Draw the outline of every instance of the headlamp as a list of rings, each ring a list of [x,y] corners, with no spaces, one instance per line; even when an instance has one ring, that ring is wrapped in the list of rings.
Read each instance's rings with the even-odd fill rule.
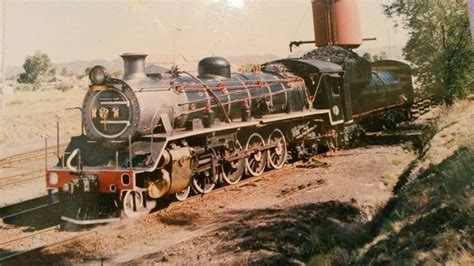
[[[89,77],[93,85],[105,85],[106,82],[108,78],[108,75],[104,67],[99,65],[98,65],[96,66],[95,66],[90,70]]]
[[[58,174],[54,172],[50,172],[48,176],[48,183],[51,185],[56,185],[58,182]]]

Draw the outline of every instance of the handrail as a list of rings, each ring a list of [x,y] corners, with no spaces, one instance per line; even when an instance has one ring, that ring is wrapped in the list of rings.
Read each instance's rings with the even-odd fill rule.
[[[322,79],[326,74],[324,73],[322,73],[319,79],[318,84],[314,93],[312,97],[312,102],[314,102],[315,98],[320,86]]]
[[[78,172],[78,169],[75,167],[71,165],[72,159],[74,159],[74,158],[80,150],[79,148],[76,148],[71,154],[68,158],[66,162],[66,166],[73,172]]]
[[[182,73],[186,74],[198,82],[205,88],[208,93],[212,95],[213,99],[214,98],[221,109],[225,117],[225,122],[227,123],[231,123],[231,120],[222,103],[218,97],[203,81],[191,74],[185,71],[181,71],[180,73]]]

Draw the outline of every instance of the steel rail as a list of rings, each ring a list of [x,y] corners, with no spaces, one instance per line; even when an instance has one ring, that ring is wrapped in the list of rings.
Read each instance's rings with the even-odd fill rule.
[[[39,149],[14,155],[8,156],[4,158],[0,159],[0,168],[4,168],[8,165],[9,166],[15,165],[32,159],[43,158],[44,158],[44,148],[40,149]],[[50,156],[55,155],[56,151],[56,146],[48,148],[47,152],[48,156]],[[67,145],[65,144],[61,144],[60,147],[64,147]]]
[[[48,244],[42,245],[25,250],[16,252],[2,257],[0,257],[0,261],[6,261],[22,255],[46,248],[48,248],[56,246],[73,241],[74,240],[84,237],[93,233],[96,233],[96,230],[92,230],[87,232],[64,239]],[[35,234],[38,235],[52,230],[59,226],[55,226],[52,228],[46,228],[50,230],[48,230],[44,229],[42,233]],[[35,235],[31,235],[24,238],[29,238],[34,236]],[[18,239],[15,241],[19,241]]]
[[[59,201],[55,201],[55,202],[44,204],[34,207],[24,210],[5,215],[5,216],[0,217],[0,222],[1,222],[6,219],[7,219],[20,215],[33,211],[51,206],[59,203]],[[1,247],[1,243],[0,245]]]
[[[94,229],[79,235],[74,236],[64,239],[48,244],[40,245],[40,246],[25,250],[16,252],[3,257],[0,257],[0,261],[4,261],[12,259],[21,255],[24,255],[41,249],[53,247],[96,233],[98,229]],[[253,183],[261,180],[265,178],[270,176],[276,172],[283,170],[281,169],[273,169],[263,173],[262,175],[258,176],[254,176],[248,177],[242,180],[234,185],[225,185],[212,190],[213,191],[209,192],[214,194],[242,187]],[[62,223],[35,233],[15,239],[0,243],[0,247],[1,246],[20,241],[20,240],[29,238],[48,232],[58,229],[60,225],[65,224]],[[192,196],[188,198],[183,202],[179,201],[174,201],[167,205],[166,208],[160,208],[159,210],[167,209],[171,207],[178,206],[184,202],[191,202],[200,199],[205,195],[210,193],[204,194],[197,194]],[[144,215],[141,219],[148,217],[157,213],[157,211]],[[317,186],[319,187],[327,184],[327,182],[323,182]],[[301,162],[299,160],[295,162],[287,164],[289,165],[293,165],[296,163]],[[300,191],[301,192],[305,192],[310,188],[307,188]]]

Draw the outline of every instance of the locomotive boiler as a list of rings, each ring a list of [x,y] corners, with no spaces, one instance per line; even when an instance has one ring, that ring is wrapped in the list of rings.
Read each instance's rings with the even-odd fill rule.
[[[171,82],[147,77],[144,71],[146,55],[134,54],[123,54],[125,74],[123,80],[113,79],[96,81],[86,95],[82,109],[82,115],[87,137],[104,144],[114,144],[127,143],[129,136],[133,139],[140,135],[152,134],[154,130],[164,130],[174,128],[180,128],[211,127],[215,121],[226,123],[238,120],[248,121],[250,114],[254,116],[299,111],[309,107],[303,80],[297,77],[289,78],[277,73],[263,72],[231,75],[230,65],[225,59],[217,57],[205,58],[199,62],[197,77],[184,71]],[[103,78],[107,75],[102,67],[95,67],[91,72],[92,79],[101,70]],[[242,116],[244,108],[249,114]]]
[[[243,176],[259,176],[267,169],[280,169],[289,158],[296,159],[308,156],[324,149],[334,149],[351,143],[357,123],[376,113],[382,113],[388,110],[406,110],[409,106],[411,84],[402,74],[407,72],[403,63],[383,62],[378,64],[379,70],[369,75],[358,75],[358,64],[349,62],[343,65],[309,58],[280,59],[259,66],[249,73],[232,73],[229,62],[222,57],[208,57],[199,61],[197,75],[174,68],[168,77],[161,79],[147,76],[144,71],[146,54],[124,54],[124,75],[122,79],[110,77],[102,66],[93,67],[90,73],[90,84],[82,106],[83,135],[73,137],[56,166],[47,170],[46,177],[47,189],[57,191],[64,208],[63,220],[79,224],[110,222],[119,219],[120,215],[135,217],[147,212],[162,198],[172,195],[178,200],[185,200],[190,193],[208,193],[218,184],[237,184]],[[382,100],[373,105],[375,97]]]

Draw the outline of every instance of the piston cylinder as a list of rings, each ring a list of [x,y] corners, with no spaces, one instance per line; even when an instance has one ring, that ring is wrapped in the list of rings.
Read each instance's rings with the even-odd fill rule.
[[[183,190],[188,187],[191,181],[191,150],[187,147],[186,147],[169,150],[169,154],[171,155],[171,163],[169,168],[167,167],[165,168],[171,170],[160,169],[155,172],[154,179],[149,181],[147,187],[148,191],[148,195],[152,198],[159,198],[166,195],[179,192]]]

